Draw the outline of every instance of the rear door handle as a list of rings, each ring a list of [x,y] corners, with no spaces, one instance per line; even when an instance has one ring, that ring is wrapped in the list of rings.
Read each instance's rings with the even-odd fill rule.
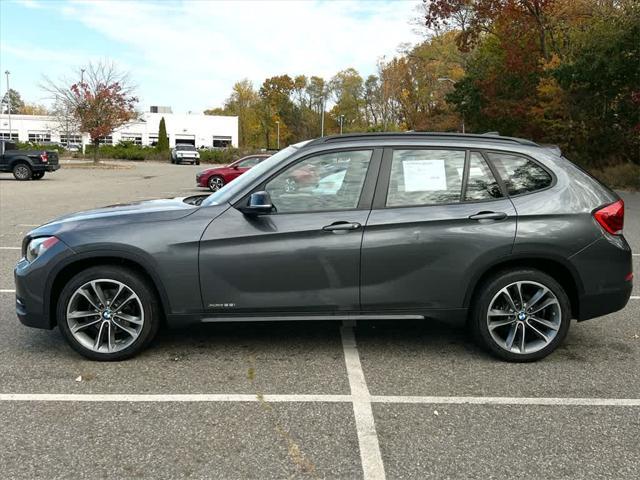
[[[502,220],[506,218],[507,214],[503,212],[497,212],[483,211],[476,214],[470,216],[467,218],[474,220]]]
[[[338,221],[340,222],[335,222],[329,225],[322,227],[323,230],[332,232],[337,231],[347,231],[356,230],[360,228],[361,224],[356,222],[352,222]]]

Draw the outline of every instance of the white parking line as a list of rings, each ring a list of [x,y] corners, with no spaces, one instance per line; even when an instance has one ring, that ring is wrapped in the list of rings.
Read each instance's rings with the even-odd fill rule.
[[[0,293],[15,293],[15,289],[0,289]]]
[[[341,335],[347,373],[353,401],[353,408],[362,465],[365,480],[378,479],[382,480],[386,478],[379,445],[371,403],[371,397],[365,379],[356,345],[355,336],[353,330],[353,322],[345,321],[341,329]]]
[[[441,396],[372,396],[371,401],[375,403],[431,404],[463,404],[486,405],[536,405],[559,406],[615,406],[640,407],[640,399],[610,398],[573,398],[551,397],[547,398],[525,397],[493,397],[453,396],[449,397]]]
[[[631,296],[630,299],[636,300],[640,299],[640,296]]]
[[[16,247],[0,246],[0,250],[21,250],[21,247]]]
[[[254,402],[263,401],[276,403],[287,402],[304,402],[327,403],[352,402],[352,395],[298,395],[294,394],[286,395],[273,395],[269,394],[261,396],[254,394],[8,394],[0,394],[0,401],[17,401],[28,402],[32,401],[47,402],[155,402],[159,403],[168,402]]]
[[[263,396],[252,394],[45,394],[39,393],[27,394],[1,393],[0,401],[9,402],[118,402],[123,403],[132,402],[161,403],[173,402],[178,403],[251,402],[264,401],[274,403],[344,403],[355,402],[356,395],[291,394],[267,394]],[[640,398],[541,397],[496,397],[474,396],[392,396],[374,395],[366,398],[369,403],[400,404],[446,404],[479,405],[515,405],[572,406],[640,407]]]

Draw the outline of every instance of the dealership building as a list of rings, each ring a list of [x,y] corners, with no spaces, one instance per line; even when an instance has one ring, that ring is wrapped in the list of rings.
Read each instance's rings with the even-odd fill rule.
[[[160,120],[164,118],[171,148],[178,144],[190,144],[200,148],[221,148],[238,146],[238,116],[216,116],[190,113],[184,114],[174,114],[169,107],[151,107],[149,112],[142,113],[136,121],[129,123],[115,131],[110,135],[101,139],[101,144],[116,144],[122,141],[129,141],[139,145],[152,146],[157,144]],[[91,143],[88,133],[71,132],[57,118],[50,116],[12,114],[1,113],[0,118],[0,139],[8,139],[24,142],[73,144],[78,145]]]

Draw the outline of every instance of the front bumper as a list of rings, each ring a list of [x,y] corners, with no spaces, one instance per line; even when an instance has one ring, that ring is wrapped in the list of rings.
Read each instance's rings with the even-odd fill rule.
[[[196,185],[199,187],[208,187],[208,176],[203,174],[197,174],[196,177]]]
[[[58,266],[68,257],[75,253],[61,241],[59,241],[39,258],[30,263],[24,257],[19,261],[14,270],[14,278],[16,290],[16,314],[21,323],[30,327],[45,329],[51,329],[56,326],[55,315],[50,315],[51,291]]]

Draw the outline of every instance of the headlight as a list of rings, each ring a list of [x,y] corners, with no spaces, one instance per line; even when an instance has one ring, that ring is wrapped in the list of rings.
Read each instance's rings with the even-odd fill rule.
[[[25,254],[26,259],[30,262],[32,262],[54,245],[59,241],[56,237],[52,236],[50,237],[40,237],[32,239],[27,246]]]
[[[196,152],[195,157],[199,159],[200,157],[200,156],[199,152]]]

